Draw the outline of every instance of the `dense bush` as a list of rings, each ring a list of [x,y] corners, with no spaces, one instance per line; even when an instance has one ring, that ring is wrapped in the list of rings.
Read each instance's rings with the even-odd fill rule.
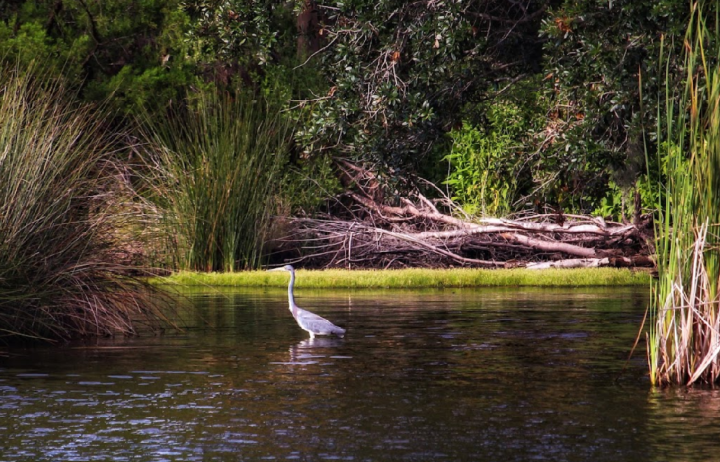
[[[516,209],[532,179],[532,171],[526,162],[529,157],[526,146],[532,133],[533,115],[525,112],[518,105],[508,100],[491,105],[484,113],[484,121],[476,126],[465,122],[461,128],[451,131],[449,135],[453,142],[450,154],[443,159],[449,162],[450,168],[445,182],[452,192],[452,199],[458,202],[467,213],[488,216],[495,216],[508,214]]]
[[[113,151],[118,147],[118,137],[106,131],[104,112],[85,106],[78,107],[66,100],[67,94],[62,86],[39,79],[41,72],[3,71],[0,75],[0,341],[22,338],[63,339],[134,332],[134,322],[162,317],[158,309],[159,300],[142,284],[126,275],[139,242],[137,233],[152,214],[127,185],[125,167],[117,162]]]
[[[644,147],[655,144],[654,124],[659,92],[658,64],[660,37],[681,35],[690,6],[682,0],[593,2],[530,0],[515,3],[492,0],[422,2],[352,0],[335,2],[252,0],[150,0],[91,2],[77,0],[4,2],[0,8],[0,51],[6,60],[20,62],[41,58],[67,79],[84,100],[108,100],[125,115],[142,107],[164,112],[166,106],[181,103],[185,92],[215,87],[249,89],[283,106],[298,125],[295,149],[290,159],[296,171],[327,173],[328,162],[341,158],[361,163],[373,170],[391,194],[419,173],[439,183],[445,181],[445,156],[458,160],[457,152],[450,154],[447,132],[457,133],[465,120],[491,144],[493,135],[492,106],[525,97],[536,112],[526,134],[515,138],[497,176],[496,192],[515,190],[512,207],[503,207],[497,212],[539,204],[579,211],[613,208],[617,198],[629,193],[644,168]],[[682,40],[665,40],[665,44],[679,50]],[[501,185],[500,171],[510,174]],[[523,165],[520,173],[510,165]]]
[[[152,105],[161,107],[181,95],[187,86],[193,84],[195,71],[190,67],[186,58],[192,45],[185,40],[189,19],[181,8],[179,0],[105,0],[101,2],[78,0],[42,0],[38,1],[2,2],[0,9],[0,55],[6,62],[27,64],[32,61],[42,62],[48,75],[63,76],[69,86],[83,99],[89,101],[109,100],[114,108],[123,113],[132,113],[142,106]]]
[[[545,130],[547,134],[541,152],[549,169],[557,172],[554,195],[560,204],[586,211],[611,208],[633,189],[639,176],[645,173],[645,148],[653,150],[658,138],[655,128],[659,105],[664,106],[664,83],[667,69],[671,80],[679,79],[681,65],[675,58],[683,46],[682,39],[689,15],[690,2],[678,0],[620,0],[605,2],[567,0],[554,5],[544,20],[541,32],[544,40],[546,92],[554,102],[552,110],[548,113]],[[660,66],[661,44],[672,50],[664,64]]]
[[[690,5],[682,0],[593,2],[530,0],[515,3],[492,0],[422,2],[352,0],[331,2],[254,0],[149,0],[90,2],[80,0],[28,1],[0,3],[0,54],[10,63],[41,59],[53,70],[47,75],[63,75],[82,100],[106,100],[122,113],[133,114],[141,107],[162,113],[168,106],[182,106],[184,94],[215,87],[231,91],[239,87],[283,107],[285,116],[297,122],[296,145],[289,157],[292,173],[285,182],[297,192],[297,185],[323,183],[321,190],[336,190],[329,178],[335,161],[342,158],[364,164],[394,193],[418,174],[454,186],[456,196],[472,207],[503,213],[528,206],[549,205],[575,211],[614,210],[631,191],[644,168],[644,146],[652,149],[659,91],[658,64],[660,37],[677,52],[682,41],[669,39],[682,33]],[[520,120],[508,115],[514,134],[499,129],[504,108],[521,108]],[[293,209],[319,203],[314,192],[305,199],[293,193]],[[464,197],[477,186],[486,192]],[[447,159],[453,164],[446,179]],[[681,67],[673,60],[671,70]]]
[[[302,68],[316,68],[325,82],[324,91],[302,96],[306,101],[304,107],[311,108],[297,133],[297,141],[307,156],[325,153],[365,163],[386,183],[411,177],[433,148],[462,117],[461,110],[466,101],[504,78],[536,65],[540,58],[537,34],[543,2],[531,2],[528,6],[488,0],[436,2],[422,2],[356,0],[319,3],[310,1],[296,2],[293,13],[297,18],[297,54],[309,57]],[[295,34],[295,24],[286,20],[288,6],[270,1],[233,0],[225,2],[200,1],[193,17],[197,18],[196,33],[204,34],[204,52],[218,56],[231,56],[237,61],[253,47],[257,50],[254,68],[242,61],[247,68],[265,71],[288,51],[288,36]],[[254,27],[245,23],[249,17],[260,18]]]
[[[326,148],[335,153],[372,166],[393,190],[402,184],[394,180],[410,178],[437,143],[442,143],[446,133],[463,119],[463,107],[506,77],[530,68],[541,55],[533,53],[533,38],[540,19],[536,16],[538,3],[522,9],[504,2],[481,1],[419,2],[388,1],[374,2],[334,2],[319,8],[327,17],[323,28],[328,49],[315,59],[333,88],[316,106],[311,122],[300,135],[306,149]]]

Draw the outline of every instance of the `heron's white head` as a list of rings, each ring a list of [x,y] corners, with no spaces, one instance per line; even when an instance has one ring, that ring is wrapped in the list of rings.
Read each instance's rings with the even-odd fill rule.
[[[286,266],[271,269],[266,271],[281,271],[294,272],[294,270],[293,266],[289,265],[284,265]]]

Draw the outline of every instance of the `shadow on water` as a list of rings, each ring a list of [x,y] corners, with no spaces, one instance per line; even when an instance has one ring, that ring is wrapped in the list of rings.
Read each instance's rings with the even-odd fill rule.
[[[110,340],[58,349],[43,348],[11,350],[0,364],[0,461],[37,460],[404,460],[533,460],[571,461],[662,460],[712,460],[717,453],[720,428],[712,423],[720,408],[720,395],[715,391],[652,391],[647,380],[643,345],[626,366],[626,360],[648,301],[647,289],[613,289],[607,290],[482,290],[331,292],[298,291],[297,303],[348,329],[347,337],[307,339],[289,314],[284,290],[197,291],[186,294],[194,306],[184,317],[189,328],[160,336]]]

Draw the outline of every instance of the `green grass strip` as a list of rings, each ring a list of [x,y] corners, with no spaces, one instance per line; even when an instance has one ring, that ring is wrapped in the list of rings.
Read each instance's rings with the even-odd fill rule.
[[[558,269],[538,270],[516,269],[487,270],[483,269],[438,269],[364,270],[298,270],[296,284],[297,288],[447,288],[521,286],[544,287],[570,287],[648,285],[651,277],[647,272],[608,268],[593,268],[591,269]],[[185,286],[242,287],[285,287],[288,283],[290,276],[286,273],[269,273],[265,271],[243,271],[245,272],[218,273],[179,272],[167,277],[153,279],[152,283]]]

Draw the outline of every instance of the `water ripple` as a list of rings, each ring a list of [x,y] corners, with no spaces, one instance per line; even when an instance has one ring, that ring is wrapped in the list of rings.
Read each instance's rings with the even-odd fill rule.
[[[714,460],[720,431],[713,422],[720,409],[720,394],[704,391],[682,393],[650,392],[643,360],[624,365],[647,301],[647,291],[511,291],[392,292],[387,294],[309,294],[301,303],[349,328],[346,338],[306,339],[288,313],[284,291],[205,293],[197,299],[197,324],[180,333],[149,338],[108,340],[106,344],[65,349],[22,350],[6,358],[0,372],[0,461],[76,461],[347,460],[469,460],[542,460],[645,461],[680,454],[687,461]]]

